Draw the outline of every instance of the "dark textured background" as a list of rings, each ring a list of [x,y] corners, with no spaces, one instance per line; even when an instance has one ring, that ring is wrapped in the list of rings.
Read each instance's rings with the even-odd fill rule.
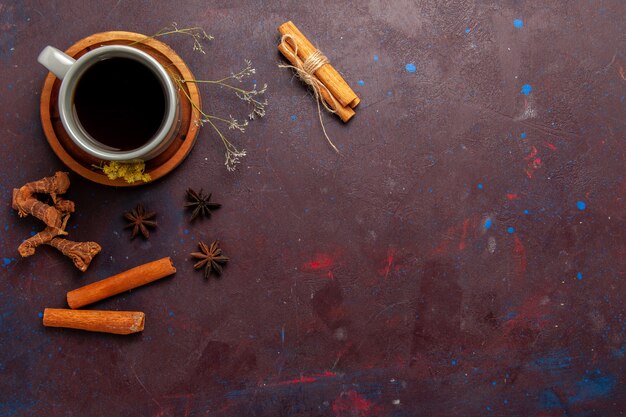
[[[352,2],[250,1],[5,1],[0,4],[1,201],[0,358],[0,416],[607,416],[623,415],[626,405],[625,372],[626,206],[624,96],[624,3],[619,1],[358,1]],[[46,143],[39,121],[39,97],[46,70],[35,62],[38,52],[48,43],[63,49],[89,34],[112,29],[152,33],[175,20],[182,27],[201,26],[216,37],[204,55],[193,53],[188,38],[163,38],[185,59],[198,78],[220,78],[252,59],[258,83],[267,82],[270,104],[266,118],[252,123],[245,135],[229,132],[232,140],[249,151],[236,173],[224,170],[222,145],[209,129],[204,127],[190,156],[178,169],[156,183],[132,189],[105,188],[74,176],[67,196],[78,204],[70,223],[71,239],[100,241],[104,249],[84,275],[50,247],[23,261],[15,248],[41,225],[36,219],[19,219],[10,206],[11,189],[64,168]],[[44,328],[39,315],[45,307],[63,307],[67,291],[162,256],[172,256],[179,271],[175,277],[97,304],[95,308],[145,311],[147,318],[144,333],[126,337]],[[362,99],[355,118],[347,126],[326,115],[326,128],[344,156],[335,155],[323,139],[313,99],[288,71],[277,68],[277,25],[291,18],[331,59]],[[199,240],[220,239],[232,260],[221,279],[204,280],[187,259]],[[158,212],[159,229],[147,240],[130,241],[121,214],[139,202]],[[182,207],[187,186],[209,190],[223,206],[210,220],[191,225]],[[223,89],[202,89],[205,108],[218,115],[245,115],[245,109]]]

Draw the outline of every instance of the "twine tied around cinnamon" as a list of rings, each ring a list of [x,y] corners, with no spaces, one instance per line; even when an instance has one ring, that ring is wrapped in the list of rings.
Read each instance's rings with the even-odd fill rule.
[[[319,120],[325,137],[328,142],[337,153],[340,153],[327,134],[323,121],[320,102],[326,110],[333,114],[337,112],[324,101],[321,95],[321,90],[324,89],[332,100],[335,107],[339,105],[334,97],[327,87],[314,75],[316,71],[324,65],[330,63],[329,59],[318,49],[308,57],[301,64],[298,59],[294,60],[295,65],[289,65],[279,64],[279,68],[289,68],[293,69],[298,77],[313,90],[314,96],[317,103]],[[298,48],[297,44],[291,35],[286,34],[281,37],[281,44],[288,46],[287,50],[296,58],[297,58]],[[294,50],[292,53],[290,45],[286,43],[287,39],[291,40],[294,46]]]

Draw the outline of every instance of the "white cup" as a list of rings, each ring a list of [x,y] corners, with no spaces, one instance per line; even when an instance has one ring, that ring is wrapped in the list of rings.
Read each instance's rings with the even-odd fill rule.
[[[138,159],[147,160],[154,158],[165,150],[176,136],[180,125],[180,108],[179,97],[176,86],[165,69],[158,61],[148,54],[136,48],[120,45],[102,46],[88,52],[76,60],[54,47],[46,46],[38,56],[38,61],[62,81],[58,98],[58,108],[63,127],[73,142],[80,148],[92,156],[105,161],[129,161]],[[74,102],[76,88],[82,76],[95,64],[103,60],[113,58],[125,58],[139,62],[151,71],[158,80],[165,99],[165,107],[161,124],[153,136],[135,149],[125,150],[117,149],[100,142],[92,137],[81,124],[76,112]],[[137,122],[142,123],[139,116]]]

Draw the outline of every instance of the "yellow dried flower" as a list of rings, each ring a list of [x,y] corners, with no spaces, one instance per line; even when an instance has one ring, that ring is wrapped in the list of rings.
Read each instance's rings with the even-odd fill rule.
[[[135,161],[127,162],[111,161],[102,165],[101,169],[102,169],[109,179],[114,180],[120,178],[124,179],[127,183],[131,184],[137,181],[149,182],[151,178],[149,174],[145,173],[145,162],[142,160],[133,160]]]

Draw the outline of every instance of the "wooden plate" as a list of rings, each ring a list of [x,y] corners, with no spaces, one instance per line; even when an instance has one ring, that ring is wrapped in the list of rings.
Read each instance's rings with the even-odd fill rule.
[[[61,82],[50,72],[45,80],[41,97],[40,110],[42,126],[47,140],[55,153],[71,170],[87,179],[103,185],[120,186],[136,186],[145,184],[142,180],[129,184],[122,179],[111,180],[100,170],[93,167],[101,165],[102,161],[86,153],[73,143],[63,128],[58,111],[58,95]],[[146,171],[151,177],[153,181],[167,174],[179,165],[189,153],[195,142],[199,128],[195,121],[200,117],[198,110],[201,106],[200,95],[196,83],[185,83],[183,88],[195,106],[193,106],[183,91],[179,92],[181,107],[181,119],[180,130],[170,146],[161,154],[155,158],[146,162]],[[112,31],[92,35],[81,40],[66,50],[67,55],[78,58],[89,51],[103,45],[127,45],[137,41],[133,46],[151,55],[178,78],[194,80],[193,75],[181,58],[166,44],[138,33],[119,31]]]

